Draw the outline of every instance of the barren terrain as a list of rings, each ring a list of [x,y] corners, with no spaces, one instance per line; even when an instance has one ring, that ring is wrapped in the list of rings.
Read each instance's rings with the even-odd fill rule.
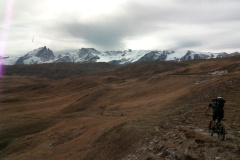
[[[240,98],[240,57],[205,60],[199,60],[184,62],[144,62],[118,67],[109,66],[98,69],[93,72],[88,71],[74,72],[80,68],[69,64],[65,65],[34,65],[39,69],[34,72],[30,66],[14,66],[22,68],[6,67],[6,75],[0,79],[0,159],[7,160],[55,160],[75,160],[79,159],[98,160],[114,160],[121,159],[125,160],[146,159],[208,159],[236,160],[240,158]],[[225,116],[223,122],[228,132],[224,141],[218,140],[216,133],[212,138],[208,134],[208,124],[211,118],[204,115],[204,111],[213,97],[222,96],[226,101],[225,108]]]

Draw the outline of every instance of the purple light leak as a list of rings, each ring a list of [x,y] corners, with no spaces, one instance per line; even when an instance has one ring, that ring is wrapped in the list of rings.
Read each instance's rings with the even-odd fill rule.
[[[7,41],[8,33],[10,26],[13,10],[13,0],[8,0],[6,10],[3,24],[3,28],[1,32],[0,39],[0,56],[3,57],[5,53],[6,41]],[[0,77],[4,76],[3,75],[3,69],[2,60],[0,60]]]

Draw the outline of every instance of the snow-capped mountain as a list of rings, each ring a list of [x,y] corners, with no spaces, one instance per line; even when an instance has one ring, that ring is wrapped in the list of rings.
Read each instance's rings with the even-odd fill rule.
[[[55,56],[53,52],[48,48],[47,49],[45,45],[44,47],[39,48],[34,50],[34,51],[29,52],[25,55],[17,59],[15,63],[16,65],[21,64],[35,64],[46,63],[50,63],[54,62],[55,58]]]
[[[137,61],[155,61],[153,60],[161,61],[165,61],[170,54],[174,52],[169,51],[171,52],[167,51],[152,51],[146,54]]]
[[[100,59],[97,60],[97,62],[105,62],[112,63],[118,65],[123,65],[131,63],[138,61],[141,57],[150,52],[152,51],[148,50],[134,50],[128,49],[130,50],[122,51],[107,51],[103,53],[100,55],[99,56]]]
[[[95,62],[99,59],[101,59],[97,56],[101,54],[102,53],[98,51],[93,48],[84,48],[71,52],[66,53],[58,56],[57,59],[57,60],[54,61],[56,62]]]
[[[4,65],[25,64],[37,64],[46,63],[69,62],[105,62],[114,64],[119,65],[124,65],[139,61],[184,61],[196,59],[204,59],[219,58],[231,56],[240,55],[240,53],[238,52],[228,54],[224,52],[220,53],[202,52],[193,51],[187,50],[175,50],[177,51],[169,50],[131,50],[131,49],[123,51],[110,51],[100,52],[93,48],[82,48],[77,50],[62,54],[56,57],[52,51],[45,46],[30,52],[25,55],[21,57],[12,57],[6,58],[1,60]]]

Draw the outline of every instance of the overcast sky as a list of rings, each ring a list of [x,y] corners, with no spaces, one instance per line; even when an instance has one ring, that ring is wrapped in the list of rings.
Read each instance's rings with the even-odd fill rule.
[[[79,49],[83,47],[87,47],[94,48],[100,51],[113,50],[138,49],[151,50],[156,49],[160,50],[179,49],[186,49],[200,51],[223,52],[229,52],[240,51],[240,0],[0,0],[0,55],[22,55],[37,48],[45,46],[51,49],[55,53]]]

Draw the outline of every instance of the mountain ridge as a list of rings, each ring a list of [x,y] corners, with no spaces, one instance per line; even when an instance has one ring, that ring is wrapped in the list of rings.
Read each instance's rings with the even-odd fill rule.
[[[105,62],[117,65],[124,65],[140,61],[185,61],[197,59],[202,59],[221,58],[238,55],[240,55],[239,52],[228,53],[224,52],[217,53],[209,52],[201,52],[189,50],[174,50],[176,51],[170,50],[132,50],[130,49],[122,51],[109,51],[101,52],[93,48],[83,48],[65,53],[55,56],[54,52],[50,49],[45,46],[29,52],[27,54],[18,57],[14,56],[7,56],[9,57],[1,60],[4,65],[8,65],[31,64],[53,63],[66,62]]]

